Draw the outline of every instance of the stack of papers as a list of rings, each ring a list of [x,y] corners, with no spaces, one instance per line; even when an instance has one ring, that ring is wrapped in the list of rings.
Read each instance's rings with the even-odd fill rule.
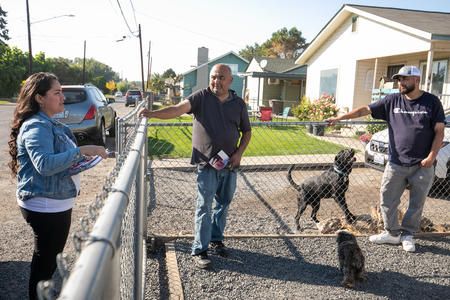
[[[75,175],[81,172],[93,167],[99,163],[102,159],[102,157],[100,156],[93,156],[91,157],[85,157],[85,159],[73,165],[69,168],[69,172],[67,176],[70,176]]]
[[[222,169],[228,164],[229,160],[229,156],[222,150],[221,150],[212,158],[210,159],[209,164],[215,168],[215,169],[220,170]]]

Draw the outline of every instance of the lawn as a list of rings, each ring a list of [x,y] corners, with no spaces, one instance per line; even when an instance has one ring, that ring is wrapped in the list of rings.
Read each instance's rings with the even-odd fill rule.
[[[340,145],[320,140],[310,136],[306,132],[304,126],[254,126],[252,129],[252,138],[250,143],[243,156],[264,156],[287,155],[316,154],[322,154],[335,153],[344,148]],[[192,126],[149,126],[149,141],[148,154],[153,158],[190,158],[191,151]],[[183,116],[175,119],[167,120],[151,119],[149,123],[179,123],[192,122],[192,118]]]

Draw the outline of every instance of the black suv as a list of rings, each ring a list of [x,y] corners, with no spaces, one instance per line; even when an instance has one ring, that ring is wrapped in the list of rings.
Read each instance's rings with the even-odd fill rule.
[[[55,115],[54,118],[68,126],[77,138],[78,143],[84,143],[88,138],[98,145],[105,145],[106,139],[106,130],[108,130],[110,136],[115,136],[115,123],[116,113],[109,103],[116,101],[112,98],[106,99],[102,92],[96,87],[92,85],[63,85],[62,90],[65,97],[64,104],[65,108],[64,112]]]
[[[126,97],[125,102],[125,106],[134,105],[134,106],[136,105],[136,101],[141,101],[142,99],[142,92],[139,90],[128,90],[125,96]]]

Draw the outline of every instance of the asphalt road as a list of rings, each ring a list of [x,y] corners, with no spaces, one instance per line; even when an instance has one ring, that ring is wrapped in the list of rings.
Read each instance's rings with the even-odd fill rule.
[[[5,169],[7,165],[7,161],[9,161],[8,146],[9,137],[9,133],[11,125],[11,121],[15,107],[14,105],[0,105],[0,153],[3,155],[0,155],[0,169]]]

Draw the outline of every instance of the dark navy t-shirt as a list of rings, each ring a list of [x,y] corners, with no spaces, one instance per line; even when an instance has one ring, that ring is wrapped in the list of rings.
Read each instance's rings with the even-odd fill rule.
[[[251,130],[246,106],[243,100],[230,89],[230,97],[223,102],[207,88],[198,91],[187,97],[191,105],[191,112],[194,116],[193,124],[192,145],[191,164],[197,164],[207,162],[212,157],[222,150],[230,157],[236,151],[241,132],[246,132]]]
[[[405,96],[400,93],[391,94],[380,100],[369,105],[371,112],[373,118],[386,120],[388,124],[389,138],[389,156],[392,163],[404,166],[411,166],[419,163],[429,155],[435,134],[434,129],[436,123],[443,122],[445,118],[441,102],[437,97],[424,91],[421,97],[413,100],[408,100]]]

